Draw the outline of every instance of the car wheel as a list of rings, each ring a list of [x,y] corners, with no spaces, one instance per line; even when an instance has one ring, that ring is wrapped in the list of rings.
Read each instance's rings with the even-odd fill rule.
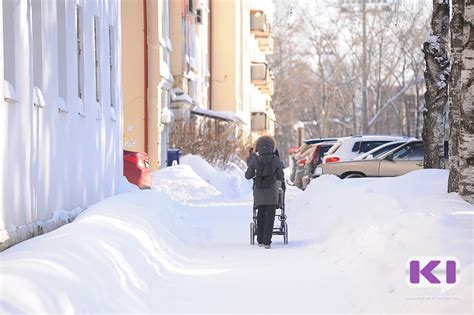
[[[361,178],[365,177],[365,175],[361,173],[350,173],[346,174],[344,177],[343,175],[343,179],[350,178]]]

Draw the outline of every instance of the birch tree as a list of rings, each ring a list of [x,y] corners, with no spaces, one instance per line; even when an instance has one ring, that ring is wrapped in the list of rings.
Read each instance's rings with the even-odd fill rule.
[[[461,93],[461,71],[462,61],[463,39],[463,26],[464,0],[452,0],[451,38],[451,53],[452,59],[451,74],[449,92],[449,123],[450,127],[449,136],[449,169],[448,192],[458,191],[459,187],[459,141],[460,123]]]
[[[426,102],[424,116],[423,138],[425,151],[424,162],[424,168],[444,168],[444,148],[445,112],[448,100],[448,93],[449,63],[447,47],[449,28],[449,0],[433,0],[433,10],[431,22],[431,30],[427,40],[423,46],[423,51],[425,55],[426,68],[425,73],[426,88],[425,99]]]
[[[460,156],[459,162],[460,166],[459,171],[459,194],[470,203],[474,203],[474,24],[474,0],[465,0],[463,23],[463,49],[462,54],[461,85],[461,98],[459,146]]]

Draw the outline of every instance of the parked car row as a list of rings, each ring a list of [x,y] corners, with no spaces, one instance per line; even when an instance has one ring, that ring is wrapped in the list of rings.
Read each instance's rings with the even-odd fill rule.
[[[394,176],[402,175],[406,173],[423,167],[423,159],[424,153],[422,141],[414,138],[391,136],[367,136],[363,135],[338,138],[307,139],[302,146],[290,153],[293,162],[290,180],[292,184],[303,190],[308,186],[312,178],[325,174],[332,174],[344,178]]]
[[[337,163],[328,163],[319,165],[315,172],[315,176],[319,176],[323,174],[332,174],[344,178],[376,177],[395,176],[402,175],[415,170],[423,168],[424,150],[422,141],[416,140],[410,140],[405,143],[401,144],[395,148],[377,155],[370,159],[354,160]]]

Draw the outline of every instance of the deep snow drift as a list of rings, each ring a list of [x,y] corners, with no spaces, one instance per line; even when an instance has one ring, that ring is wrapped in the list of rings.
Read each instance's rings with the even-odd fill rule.
[[[191,155],[186,155],[181,160],[181,165],[163,169],[154,173],[154,190],[161,191],[166,193],[176,200],[181,201],[186,201],[199,200],[210,197],[239,198],[251,193],[251,182],[244,178],[244,171],[232,162],[227,164],[225,170],[220,169],[212,166],[199,156]]]
[[[1,264],[0,313],[17,312],[44,312],[51,313],[80,312],[94,313],[105,312],[331,312],[456,312],[473,313],[473,229],[474,207],[462,201],[457,195],[445,193],[447,172],[436,170],[417,171],[398,178],[341,180],[333,176],[324,176],[312,182],[305,192],[289,189],[287,207],[289,230],[289,245],[283,245],[281,236],[274,236],[273,248],[268,250],[248,245],[248,230],[251,217],[250,183],[243,179],[241,170],[235,167],[224,171],[211,167],[199,157],[184,157],[182,165],[161,170],[154,174],[155,183],[152,191],[134,191],[107,199],[87,209],[72,223],[50,233],[17,245],[0,254]],[[455,256],[461,264],[460,283],[443,294],[438,288],[423,289],[408,287],[404,268],[408,259],[414,256]]]

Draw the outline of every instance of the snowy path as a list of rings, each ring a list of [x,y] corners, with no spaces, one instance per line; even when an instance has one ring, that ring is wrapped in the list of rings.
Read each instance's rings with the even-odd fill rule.
[[[222,270],[222,273],[206,276],[193,276],[174,275],[163,287],[164,304],[161,310],[167,312],[178,311],[197,312],[221,311],[226,309],[238,312],[291,312],[308,311],[308,309],[322,309],[324,296],[315,297],[315,283],[324,283],[323,270],[317,272],[318,263],[314,258],[322,249],[310,248],[314,243],[304,236],[304,231],[310,229],[309,222],[298,221],[290,217],[290,244],[283,245],[282,236],[273,236],[273,250],[267,250],[254,246],[250,246],[248,233],[251,216],[252,202],[248,197],[246,201],[236,201],[204,202],[191,204],[195,211],[188,212],[183,218],[194,237],[190,245],[194,259],[207,262],[213,269]],[[336,292],[327,292],[327,298]]]
[[[474,208],[460,200],[458,196],[444,193],[447,173],[443,171],[422,171],[391,179],[365,179],[342,181],[334,177],[324,177],[312,183],[306,192],[288,189],[287,208],[289,231],[289,245],[283,245],[282,236],[274,236],[272,250],[249,245],[249,227],[252,203],[247,184],[234,175],[228,176],[194,165],[196,173],[184,165],[160,171],[154,191],[136,191],[107,199],[86,210],[71,224],[47,234],[22,243],[0,254],[0,313],[21,312],[67,313],[188,312],[246,313],[317,312],[455,312],[472,313],[473,299],[472,257],[474,224]],[[462,282],[444,294],[437,288],[420,289],[407,286],[405,272],[407,258],[425,255],[455,256],[462,264]]]

